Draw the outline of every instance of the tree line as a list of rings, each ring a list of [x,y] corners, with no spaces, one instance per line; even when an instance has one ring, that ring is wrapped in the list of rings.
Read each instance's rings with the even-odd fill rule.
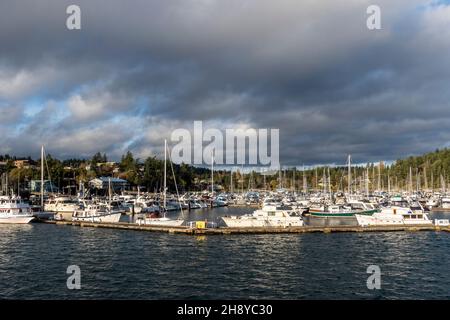
[[[330,166],[310,167],[304,170],[294,167],[288,167],[273,171],[268,173],[258,169],[244,173],[240,170],[214,170],[214,185],[222,187],[224,191],[243,191],[259,189],[273,190],[281,188],[303,192],[315,190],[322,190],[328,192],[348,191],[349,179],[351,191],[399,190],[434,189],[448,189],[448,175],[450,171],[450,150],[446,148],[418,156],[413,156],[397,160],[388,166],[382,162],[363,165],[352,166],[350,177],[347,166]],[[135,156],[129,151],[123,155],[118,163],[108,161],[107,155],[99,152],[93,155],[91,159],[72,159],[60,160],[48,155],[44,164],[46,179],[52,180],[61,191],[73,192],[80,183],[87,185],[88,181],[97,177],[115,177],[127,180],[131,188],[135,189],[139,186],[150,192],[160,192],[163,184],[164,161],[155,157],[148,157],[142,160]],[[177,164],[167,161],[167,184],[169,191],[175,192],[174,175],[179,191],[200,191],[211,187],[211,173],[209,168],[192,166],[187,164]],[[0,160],[3,164],[0,168],[0,175],[7,173],[9,183],[13,186],[24,187],[29,180],[40,180],[40,160],[34,160],[29,157],[20,159],[9,155],[0,155]],[[20,168],[14,166],[14,160],[28,160],[30,165]]]

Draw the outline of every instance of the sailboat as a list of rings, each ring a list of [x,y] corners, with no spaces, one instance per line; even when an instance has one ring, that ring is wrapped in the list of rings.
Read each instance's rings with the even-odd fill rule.
[[[163,201],[163,207],[162,209],[163,213],[163,217],[160,217],[152,215],[148,216],[143,219],[143,223],[146,225],[151,225],[174,226],[181,226],[185,220],[179,219],[171,219],[166,217],[167,207],[167,194],[166,196],[167,187],[167,140],[165,140],[164,151],[164,178]],[[137,221],[141,225],[141,219]]]
[[[44,197],[45,188],[44,181],[44,162],[46,161],[45,154],[44,145],[41,145],[41,171],[40,192],[40,206],[39,211],[34,211],[33,214],[34,217],[41,220],[51,220],[55,218],[55,214],[54,212],[50,212],[45,210]]]

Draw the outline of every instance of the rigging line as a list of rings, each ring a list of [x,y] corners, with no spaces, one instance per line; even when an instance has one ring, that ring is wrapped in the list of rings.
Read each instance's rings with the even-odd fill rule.
[[[53,191],[53,187],[51,177],[50,170],[49,172],[48,161],[47,163],[45,148],[44,151],[44,161],[46,165],[48,175],[50,183],[51,192],[54,193]],[[44,186],[40,186],[43,188],[44,188]]]

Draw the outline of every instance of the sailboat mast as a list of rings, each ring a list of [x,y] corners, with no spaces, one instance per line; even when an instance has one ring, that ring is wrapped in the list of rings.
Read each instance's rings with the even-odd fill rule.
[[[351,187],[351,155],[348,155],[348,192],[350,196],[352,192]]]
[[[324,166],[323,171],[322,177],[323,189],[323,193],[326,194],[326,183],[327,185],[326,177],[326,169]]]
[[[214,193],[214,154],[212,151],[211,156],[211,192],[213,196]]]
[[[381,191],[381,160],[378,165],[378,178],[377,182],[378,180],[377,187],[378,191]]]
[[[283,187],[282,182],[282,177],[281,166],[280,164],[279,173],[279,188],[282,188]]]
[[[164,211],[165,213],[166,205],[166,183],[167,185],[166,176],[166,171],[167,153],[167,140],[164,140],[164,176],[164,180],[163,203]]]
[[[244,183],[245,177],[243,169],[243,165],[242,163],[241,170],[241,193],[244,194]]]
[[[388,169],[388,194],[392,193],[391,192],[391,186],[390,177],[390,173]]]
[[[328,191],[330,200],[332,199],[332,191],[331,180],[330,167],[327,167],[328,177],[327,183],[328,187]]]
[[[365,179],[366,189],[366,195],[368,199],[369,196],[369,164],[367,164]]]
[[[41,209],[43,212],[44,208],[44,145],[42,145],[41,148],[41,189],[40,187],[41,195]]]
[[[317,192],[318,190],[318,170],[316,166],[315,171],[315,188]]]
[[[231,170],[230,174],[231,172],[230,187],[230,193],[233,193],[233,171],[231,168]]]
[[[307,179],[304,166],[303,167],[303,191],[306,195],[307,191]]]
[[[264,190],[267,190],[266,183],[266,172],[264,169],[263,178]]]
[[[111,179],[109,176],[108,183],[108,189],[109,199],[109,203],[108,206],[110,211],[111,207]]]
[[[410,167],[409,170],[409,192],[412,193],[413,191],[413,182],[412,171],[412,167]]]

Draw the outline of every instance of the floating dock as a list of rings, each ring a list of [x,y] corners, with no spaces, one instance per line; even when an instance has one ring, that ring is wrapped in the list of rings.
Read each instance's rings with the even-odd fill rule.
[[[223,227],[213,228],[192,228],[185,226],[175,227],[151,225],[141,225],[133,223],[107,223],[85,222],[63,221],[40,221],[49,224],[96,228],[103,228],[142,231],[155,232],[162,232],[175,234],[198,235],[221,235],[244,234],[288,234],[311,233],[324,233],[347,232],[397,232],[402,231],[406,232],[427,231],[441,231],[450,232],[450,226],[421,225],[407,226],[393,226],[389,225],[383,226],[370,226],[364,227],[356,226],[316,227],[307,226],[295,227],[260,227],[238,228]]]

